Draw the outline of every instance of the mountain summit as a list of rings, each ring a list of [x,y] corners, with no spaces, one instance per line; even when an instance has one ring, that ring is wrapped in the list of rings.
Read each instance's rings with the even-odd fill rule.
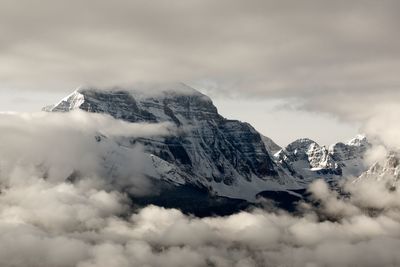
[[[209,97],[184,84],[177,84],[163,87],[131,89],[115,88],[101,90],[94,88],[80,88],[56,104],[45,108],[48,112],[67,112],[78,109],[88,112],[108,114],[117,119],[133,123],[140,122],[154,123],[167,122],[174,124],[179,131],[174,136],[149,138],[132,137],[124,148],[128,147],[132,148],[138,144],[142,145],[147,156],[151,159],[152,165],[143,172],[146,176],[174,185],[189,185],[204,188],[214,195],[254,201],[258,193],[265,191],[287,191],[303,189],[316,178],[332,179],[340,177],[350,169],[354,172],[364,171],[361,165],[363,154],[368,146],[367,141],[359,138],[346,144],[340,142],[328,148],[320,146],[310,139],[300,139],[283,148],[278,147],[271,139],[263,136],[247,123],[222,117]]]

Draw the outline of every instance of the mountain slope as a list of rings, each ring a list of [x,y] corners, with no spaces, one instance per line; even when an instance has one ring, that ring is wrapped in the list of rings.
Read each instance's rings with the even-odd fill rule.
[[[54,106],[46,108],[47,111],[58,112],[67,112],[72,110],[79,109],[89,112],[104,113],[129,122],[170,122],[177,127],[179,134],[173,136],[148,139],[140,138],[131,138],[124,143],[124,147],[132,147],[137,144],[143,145],[153,163],[152,169],[146,170],[146,174],[169,181],[202,185],[209,189],[214,194],[236,198],[252,200],[258,192],[268,189],[275,190],[297,189],[304,187],[302,181],[289,174],[276,163],[267,149],[262,137],[251,125],[235,120],[228,120],[219,115],[216,108],[208,97],[183,84],[155,92],[145,93],[140,90],[124,90],[116,88],[104,91],[91,88],[80,88]]]
[[[155,89],[149,88],[126,89],[114,88],[103,90],[92,88],[80,88],[55,105],[43,109],[50,112],[67,112],[78,109],[88,112],[107,114],[117,119],[133,123],[139,122],[152,123],[169,122],[177,128],[175,135],[147,138],[127,137],[117,141],[125,154],[127,149],[133,149],[138,145],[142,146],[150,163],[143,171],[143,175],[175,185],[192,185],[205,188],[213,195],[254,201],[258,193],[265,191],[283,191],[305,189],[315,178],[336,179],[346,173],[363,170],[363,166],[358,166],[368,145],[367,140],[359,137],[346,144],[339,143],[327,148],[307,139],[300,139],[282,149],[267,137],[263,136],[247,123],[226,119],[220,115],[209,97],[184,84],[173,84]],[[119,163],[115,158],[105,159],[104,165],[117,169]]]
[[[359,135],[346,143],[336,143],[327,148],[326,146],[321,146],[314,141],[306,138],[296,140],[275,154],[276,162],[287,169],[292,173],[296,173],[300,175],[310,182],[317,178],[323,178],[328,181],[336,181],[339,177],[358,176],[367,169],[363,159],[365,153],[370,146],[365,136]]]

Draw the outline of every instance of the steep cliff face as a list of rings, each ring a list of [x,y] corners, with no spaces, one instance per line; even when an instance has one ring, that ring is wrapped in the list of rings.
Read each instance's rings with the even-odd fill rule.
[[[55,105],[45,110],[55,112],[66,112],[77,109],[91,112],[109,114],[115,118],[131,122],[169,122],[175,125],[178,130],[176,135],[167,137],[159,137],[150,139],[138,138],[130,138],[125,146],[143,145],[153,163],[153,169],[148,171],[149,175],[166,180],[184,183],[200,184],[207,187],[215,194],[233,197],[251,199],[260,191],[268,189],[289,189],[302,187],[302,180],[298,181],[284,169],[277,165],[267,148],[262,137],[251,125],[235,120],[228,120],[219,115],[210,98],[183,84],[179,84],[171,88],[148,93],[138,90],[125,90],[121,89],[99,90],[91,88],[83,88],[79,89]]]

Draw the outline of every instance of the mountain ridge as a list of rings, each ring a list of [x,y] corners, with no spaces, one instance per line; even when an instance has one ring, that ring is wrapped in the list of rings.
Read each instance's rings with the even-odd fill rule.
[[[308,139],[297,140],[284,148],[280,147],[269,138],[259,133],[248,123],[227,119],[220,115],[209,97],[184,84],[178,84],[157,88],[149,93],[140,88],[126,89],[116,87],[104,90],[81,87],[55,105],[47,107],[43,110],[50,112],[67,112],[78,109],[88,112],[108,114],[115,118],[134,123],[139,122],[155,123],[169,121],[184,130],[177,136],[143,140],[139,138],[130,138],[126,146],[131,147],[138,143],[143,145],[153,164],[151,174],[162,180],[177,181],[175,176],[183,178],[178,182],[204,186],[216,195],[253,201],[258,193],[267,190],[282,191],[303,189],[316,178],[331,180],[341,177],[350,160],[361,162],[366,146],[366,138],[350,144],[338,143],[328,148]]]

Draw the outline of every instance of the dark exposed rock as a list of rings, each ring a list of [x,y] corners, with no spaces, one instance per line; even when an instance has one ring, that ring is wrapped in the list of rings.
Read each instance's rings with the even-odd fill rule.
[[[108,114],[115,118],[131,122],[170,122],[182,129],[177,136],[163,137],[151,139],[147,138],[132,138],[129,142],[133,145],[138,143],[142,144],[147,152],[153,154],[170,163],[175,165],[182,171],[190,174],[190,176],[231,185],[239,179],[250,181],[256,177],[261,180],[270,177],[278,177],[278,173],[273,159],[267,150],[260,134],[248,124],[235,120],[228,120],[219,115],[217,109],[208,97],[188,87],[183,86],[184,91],[165,91],[154,94],[143,95],[131,90],[112,89],[104,91],[88,88],[81,88],[55,106],[48,111],[65,112],[76,109],[80,109],[88,112]],[[102,137],[97,137],[100,141]]]

